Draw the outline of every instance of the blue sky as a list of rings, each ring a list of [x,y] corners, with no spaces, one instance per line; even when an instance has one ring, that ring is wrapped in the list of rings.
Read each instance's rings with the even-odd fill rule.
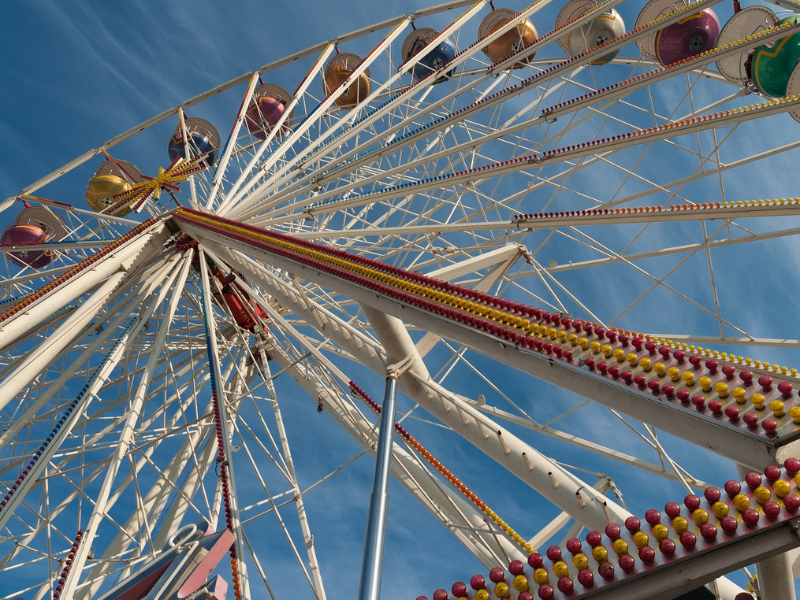
[[[64,3],[33,0],[8,6],[0,30],[2,89],[0,93],[0,138],[4,141],[0,155],[0,198],[4,198],[90,148],[164,110],[237,75],[318,42],[390,17],[420,8],[425,4],[407,0],[390,4],[348,1],[258,2],[104,2]],[[390,515],[395,519],[390,533],[384,589],[386,598],[412,598],[482,570],[424,510],[416,506],[398,485],[393,485]],[[308,501],[315,511],[337,513],[340,517],[329,521],[317,541],[330,598],[353,597],[357,579],[372,469],[372,461],[363,458]],[[492,505],[502,506],[504,517],[525,535],[532,535],[555,511],[458,438],[424,422],[408,428],[449,465],[465,465],[463,479]],[[334,427],[327,415],[317,416],[305,397],[305,404],[287,407],[287,422],[296,445],[296,461],[305,485],[360,451],[358,446]],[[619,475],[628,505],[636,513],[683,496],[680,487],[634,472]],[[532,389],[502,364],[491,367],[496,379],[512,382],[510,389],[532,404],[536,402],[536,417],[545,422],[560,407],[575,402],[574,398],[546,384]],[[719,484],[733,474],[733,465],[683,444],[674,444],[674,458],[692,465],[694,475]],[[597,423],[606,418],[598,408],[571,415],[568,425],[601,442],[606,434]],[[150,169],[166,162],[166,142],[148,138],[130,147]],[[545,437],[525,434],[532,444],[566,462],[582,464],[586,457]],[[52,187],[54,198],[83,207],[83,181],[75,175]],[[382,395],[382,381],[366,370],[352,369],[353,377],[376,399]],[[473,377],[447,380],[454,390],[472,396],[480,384]],[[598,459],[587,466],[594,472],[613,472],[616,466]],[[781,328],[785,324],[752,317],[753,327]],[[732,257],[756,271],[759,260],[744,254]],[[333,458],[317,441],[324,437],[341,452]],[[303,392],[286,382],[281,389],[282,396],[292,398]],[[780,281],[782,294],[795,294],[796,282]],[[279,83],[290,89],[298,82],[282,72]],[[209,114],[222,114],[231,107],[210,103]],[[636,454],[641,446],[633,443],[620,449]],[[629,30],[635,17],[627,6],[625,14]],[[764,260],[782,259],[779,247]],[[228,121],[216,122],[221,133],[227,133]],[[0,216],[5,224],[12,210]],[[298,583],[298,598],[306,592]]]

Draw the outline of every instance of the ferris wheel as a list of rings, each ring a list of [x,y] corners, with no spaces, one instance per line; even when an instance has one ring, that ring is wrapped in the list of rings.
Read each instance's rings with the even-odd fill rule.
[[[800,5],[793,0],[742,6],[737,1],[537,1],[527,7],[457,0],[383,21],[268,63],[167,110],[78,157],[4,201],[0,296],[0,598],[385,598],[562,600],[568,598],[795,598],[793,568],[800,554],[800,462],[799,333],[794,314],[800,209],[793,177],[800,152]]]

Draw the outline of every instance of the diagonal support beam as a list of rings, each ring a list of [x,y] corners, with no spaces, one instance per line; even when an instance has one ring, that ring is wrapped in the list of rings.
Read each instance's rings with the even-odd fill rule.
[[[233,222],[180,212],[176,217],[189,234],[235,248],[323,286],[345,294],[376,311],[446,337],[525,372],[648,423],[749,466],[769,463],[791,454],[800,432],[789,416],[789,408],[800,404],[792,387],[765,386],[757,397],[753,370],[737,365],[721,365],[716,358],[704,360],[699,356],[687,357],[684,352],[665,346],[664,363],[656,370],[658,344],[644,348],[644,338],[598,328],[578,321],[549,322],[553,315],[427,278],[366,259],[289,238]],[[743,426],[736,399],[741,392],[754,405],[786,396],[780,405],[786,412],[753,427]],[[702,391],[701,411],[681,400],[684,389],[689,397]],[[769,382],[790,384],[794,377],[771,371]],[[521,310],[534,321],[518,316]],[[720,372],[720,366],[733,370]]]

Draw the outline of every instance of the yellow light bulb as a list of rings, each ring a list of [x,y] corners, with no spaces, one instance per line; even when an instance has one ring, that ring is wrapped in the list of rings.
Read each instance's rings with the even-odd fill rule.
[[[495,585],[494,589],[494,593],[497,597],[502,599],[506,599],[510,598],[510,591],[508,585],[504,582],[500,582]]]
[[[592,551],[592,555],[595,560],[599,563],[606,562],[608,559],[608,551],[604,547],[600,546],[596,546]]]
[[[658,524],[653,527],[652,531],[653,535],[656,539],[660,541],[667,538],[669,536],[669,532],[666,526],[662,524]]]
[[[678,516],[672,522],[673,529],[678,533],[683,533],[688,530],[688,521],[684,517]]]
[[[628,544],[625,540],[621,539],[617,539],[612,543],[612,548],[617,555],[621,556],[628,553]]]
[[[779,418],[784,416],[785,404],[780,400],[774,400],[770,402],[769,407],[775,416]]]
[[[715,516],[719,519],[721,519],[728,515],[729,511],[729,507],[727,503],[719,501],[712,505],[712,510]]]
[[[559,579],[565,577],[569,576],[569,570],[567,564],[563,561],[557,561],[553,566],[553,572]]]
[[[776,494],[780,498],[782,498],[791,491],[791,485],[783,479],[777,479],[773,484],[773,488]]]
[[[588,559],[586,555],[582,553],[577,553],[573,558],[572,563],[575,568],[579,570],[583,570],[588,568]]]
[[[762,505],[771,499],[772,495],[771,491],[767,487],[759,486],[754,490],[753,494],[755,498],[759,505]]]
[[[734,497],[733,502],[736,508],[740,513],[750,507],[750,499],[746,496],[742,494],[739,494]]]

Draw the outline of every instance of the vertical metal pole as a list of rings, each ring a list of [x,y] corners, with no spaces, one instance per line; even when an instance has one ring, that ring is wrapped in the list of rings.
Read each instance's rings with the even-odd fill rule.
[[[388,495],[389,473],[392,453],[393,433],[396,410],[396,374],[391,374],[387,377],[381,417],[376,458],[376,465],[368,517],[358,600],[379,600],[388,507]]]

